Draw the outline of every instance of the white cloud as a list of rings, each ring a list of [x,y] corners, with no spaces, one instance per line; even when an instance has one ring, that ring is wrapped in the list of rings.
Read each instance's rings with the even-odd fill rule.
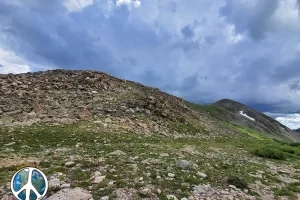
[[[278,121],[284,125],[290,128],[291,129],[296,129],[300,128],[300,114],[295,113],[295,114],[276,113],[273,113],[267,112],[263,114],[265,114],[276,119]]]
[[[136,8],[140,7],[141,5],[141,4],[140,0],[116,0],[116,4],[117,6],[126,5],[130,7],[132,6]]]
[[[11,51],[7,51],[0,48],[0,72],[1,74],[14,73],[25,73],[30,71],[30,67],[28,63],[24,60],[21,58],[17,56]]]
[[[284,29],[286,30],[293,31],[297,32],[300,31],[299,14],[299,12],[297,2],[299,0],[283,0],[279,1],[279,6],[278,8],[271,19],[270,19],[273,26],[277,27],[280,30]]]
[[[69,11],[70,12],[79,12],[84,8],[93,4],[94,4],[94,0],[65,0],[64,5]]]
[[[236,34],[235,25],[231,24],[227,24],[226,27],[227,38],[228,42],[233,43],[237,43],[243,39],[244,37],[244,35],[237,33]]]
[[[58,67],[56,67],[52,65],[49,65],[45,66],[44,64],[37,64],[26,60],[21,57],[17,56],[14,52],[8,50],[2,49],[0,46],[0,74],[4,74],[13,73],[15,74],[24,73],[36,71],[41,71],[53,69]]]

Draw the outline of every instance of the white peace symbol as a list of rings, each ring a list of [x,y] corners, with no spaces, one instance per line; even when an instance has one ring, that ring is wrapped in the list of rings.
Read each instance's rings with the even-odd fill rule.
[[[14,196],[19,200],[22,200],[17,196],[24,190],[26,190],[26,196],[25,200],[30,200],[30,194],[32,190],[38,198],[35,200],[39,200],[41,199],[46,195],[48,188],[48,182],[46,177],[44,173],[39,170],[35,168],[29,167],[25,167],[27,168],[24,168],[15,173],[15,174],[12,179],[11,184],[11,190]],[[43,194],[41,196],[39,193],[36,189],[32,184],[32,177],[33,171],[36,171],[40,173],[43,177],[45,181],[45,189]],[[28,170],[28,181],[20,190],[16,191],[15,192],[13,186],[15,177],[20,171],[24,171],[22,170]]]

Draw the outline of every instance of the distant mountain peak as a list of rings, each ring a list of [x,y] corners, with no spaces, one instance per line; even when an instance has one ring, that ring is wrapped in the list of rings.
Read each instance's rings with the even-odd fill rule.
[[[296,131],[294,132],[300,133],[300,128],[297,129],[293,131]]]
[[[233,100],[227,99],[222,99],[222,100],[215,102],[213,105],[220,107],[228,111],[232,114],[227,113],[223,119],[231,123],[237,124],[248,127],[258,132],[263,133],[271,137],[275,137],[281,136],[289,138],[290,137],[294,137],[293,131],[284,125],[272,118],[248,106]]]

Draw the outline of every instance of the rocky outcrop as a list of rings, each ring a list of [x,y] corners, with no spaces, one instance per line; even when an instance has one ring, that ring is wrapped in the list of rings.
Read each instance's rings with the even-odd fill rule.
[[[2,124],[8,121],[17,122],[22,122],[30,120],[34,120],[42,122],[65,122],[76,120],[84,120],[94,116],[101,116],[108,114],[117,116],[128,115],[135,112],[140,112],[167,118],[174,120],[183,120],[184,116],[180,116],[180,112],[186,112],[183,101],[176,97],[161,92],[157,89],[143,86],[137,83],[115,78],[103,73],[92,71],[79,71],[54,70],[50,71],[15,75],[11,74],[7,75],[0,75],[0,116],[6,117],[6,121],[2,119]]]
[[[88,200],[92,199],[92,195],[87,191],[81,188],[76,188],[72,189],[70,188],[66,188],[68,189],[63,189],[53,195],[48,198],[48,200],[71,200],[69,199],[76,200]]]
[[[112,130],[125,129],[126,131],[151,133],[164,132],[175,132],[169,124],[175,123],[186,124],[197,122],[198,125],[204,126],[207,131],[213,133],[224,133],[224,127],[217,123],[213,123],[211,118],[207,115],[196,112],[191,109],[186,107],[183,99],[167,94],[155,88],[147,87],[135,82],[115,78],[107,74],[95,71],[50,70],[46,71],[33,73],[0,75],[0,125],[64,124],[69,124],[84,120],[96,120],[101,128]],[[103,120],[109,117],[112,122],[108,123]]]

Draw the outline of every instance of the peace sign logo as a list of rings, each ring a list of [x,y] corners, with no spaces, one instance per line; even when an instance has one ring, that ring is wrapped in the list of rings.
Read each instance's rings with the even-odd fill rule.
[[[11,181],[11,189],[14,196],[19,200],[40,200],[46,195],[48,188],[48,182],[46,177],[44,173],[39,170],[35,168],[30,167],[26,167],[16,172]]]

